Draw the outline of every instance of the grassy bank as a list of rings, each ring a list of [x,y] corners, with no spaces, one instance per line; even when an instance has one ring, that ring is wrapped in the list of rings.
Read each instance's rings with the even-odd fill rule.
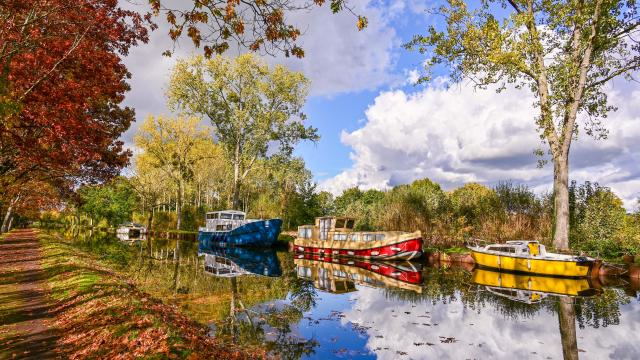
[[[41,238],[45,255],[43,261],[52,297],[55,301],[56,326],[63,335],[59,342],[67,358],[222,358],[226,359],[260,357],[257,353],[248,354],[236,348],[219,343],[207,335],[207,328],[185,317],[175,307],[167,305],[139,290],[112,270],[107,263],[96,256],[77,249],[58,236],[42,234]]]

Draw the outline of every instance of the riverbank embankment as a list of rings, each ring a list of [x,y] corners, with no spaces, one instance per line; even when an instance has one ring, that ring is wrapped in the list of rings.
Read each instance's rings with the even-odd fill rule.
[[[83,252],[72,246],[59,236],[33,230],[19,230],[3,236],[0,240],[0,276],[1,280],[0,331],[0,358],[66,358],[73,359],[96,358],[130,359],[137,358],[208,358],[241,359],[263,357],[261,353],[248,353],[234,345],[222,344],[207,335],[208,328],[191,320],[179,312],[176,307],[165,304],[138,289],[89,253]]]

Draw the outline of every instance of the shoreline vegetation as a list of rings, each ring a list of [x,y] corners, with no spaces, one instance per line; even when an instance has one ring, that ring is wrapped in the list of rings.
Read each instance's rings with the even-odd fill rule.
[[[502,182],[490,187],[476,183],[469,183],[451,190],[445,190],[438,184],[426,178],[385,190],[361,190],[357,188],[347,189],[338,196],[305,185],[309,178],[302,178],[303,182],[294,184],[286,194],[287,202],[265,203],[259,193],[263,188],[254,186],[242,192],[249,218],[283,218],[284,228],[279,243],[286,246],[288,239],[296,234],[297,226],[313,223],[315,217],[326,215],[350,216],[356,218],[356,231],[385,230],[422,231],[426,252],[430,249],[447,252],[458,251],[468,239],[480,239],[493,242],[521,239],[538,240],[552,250],[553,226],[553,195],[549,193],[536,193],[526,185]],[[182,202],[181,230],[177,230],[178,208],[176,199],[169,199],[162,207],[150,209],[134,190],[136,179],[118,178],[113,182],[81,191],[81,206],[70,212],[45,212],[41,219],[43,225],[55,223],[104,229],[115,228],[119,222],[128,219],[151,226],[153,233],[170,238],[196,235],[198,227],[204,225],[204,213],[224,208],[224,202],[198,202],[198,193],[188,192]],[[629,213],[623,206],[622,200],[609,188],[588,182],[581,184],[573,182],[570,187],[570,244],[573,251],[612,261],[627,255],[637,255],[640,251],[640,205]],[[107,209],[99,204],[111,203],[115,204]]]
[[[53,319],[46,326],[56,332],[57,338],[53,348],[58,356],[71,359],[104,357],[124,359],[135,358],[213,358],[236,359],[263,358],[265,354],[259,349],[249,349],[221,343],[207,334],[209,328],[188,318],[177,309],[140,290],[115,270],[112,264],[74,246],[58,234],[37,231],[33,233],[42,255],[40,260],[49,302],[47,312]],[[20,299],[13,303],[0,306],[4,318],[17,317],[14,322],[27,321],[20,318]],[[0,336],[6,339],[24,335],[8,329],[1,329]],[[16,273],[6,273],[11,283],[20,284],[20,279]],[[0,237],[0,245],[12,236],[13,232]]]

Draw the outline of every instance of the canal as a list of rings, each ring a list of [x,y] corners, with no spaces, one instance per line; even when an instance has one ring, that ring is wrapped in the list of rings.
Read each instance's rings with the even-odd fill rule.
[[[179,308],[193,319],[209,327],[211,336],[246,346],[261,347],[286,359],[321,359],[334,358],[357,359],[424,359],[441,358],[464,359],[637,359],[640,355],[640,312],[639,283],[621,278],[604,278],[592,280],[561,279],[507,274],[447,265],[427,265],[422,261],[389,263],[302,256],[283,251],[256,251],[232,249],[199,249],[197,242],[165,239],[123,242],[111,235],[71,232],[66,234],[79,246],[119,264],[127,277],[143,290]]]

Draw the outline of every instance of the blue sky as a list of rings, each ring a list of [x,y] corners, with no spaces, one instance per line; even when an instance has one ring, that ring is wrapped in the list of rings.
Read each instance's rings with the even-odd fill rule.
[[[356,12],[368,16],[369,27],[357,32],[354,16],[346,12],[334,15],[325,7],[308,12],[291,13],[288,19],[303,30],[301,42],[306,54],[304,59],[264,56],[266,62],[283,64],[294,70],[301,71],[312,81],[311,90],[305,110],[309,124],[319,129],[321,139],[317,144],[304,143],[297,148],[296,154],[303,157],[321,188],[337,193],[351,186],[382,189],[428,176],[450,190],[471,181],[492,185],[501,180],[525,183],[541,193],[551,188],[552,167],[537,168],[537,159],[533,154],[534,149],[542,147],[534,125],[535,109],[532,105],[534,100],[527,91],[512,89],[497,95],[493,89],[476,92],[468,82],[446,87],[439,78],[427,85],[411,85],[424,59],[420,54],[406,50],[401,46],[436,20],[424,10],[434,2],[402,0],[395,1],[351,0]],[[620,108],[608,118],[609,140],[597,141],[581,135],[572,147],[570,178],[579,181],[591,180],[613,188],[631,210],[640,194],[640,170],[636,163],[640,155],[640,146],[636,140],[640,135],[640,85],[621,81],[608,86],[607,91],[611,103]],[[177,58],[197,53],[187,41],[180,42],[175,58],[160,57],[161,52],[171,46],[164,24],[152,35],[151,42],[133,50],[125,61],[132,74],[132,89],[125,102],[136,109],[138,123],[148,115],[166,113],[164,93],[170,69]],[[122,139],[129,145],[137,127],[135,123]]]

